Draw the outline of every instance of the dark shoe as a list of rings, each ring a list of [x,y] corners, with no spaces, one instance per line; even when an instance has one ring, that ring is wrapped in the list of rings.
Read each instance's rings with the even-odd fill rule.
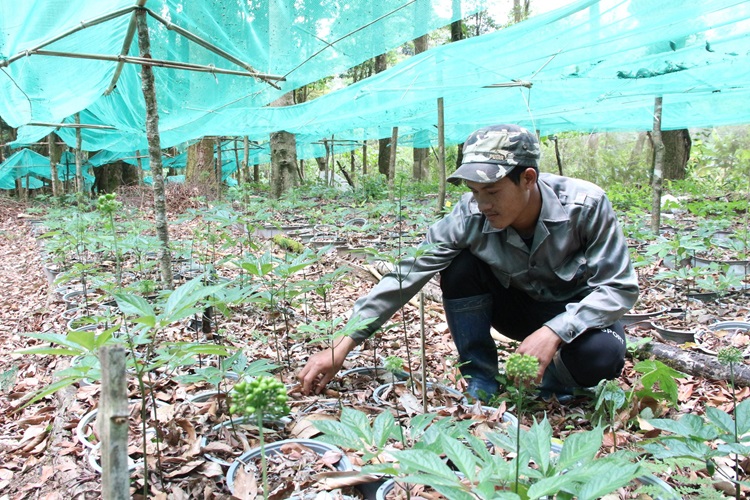
[[[487,402],[499,392],[499,383],[495,380],[490,381],[490,380],[475,378],[468,378],[468,386],[465,392],[472,398],[483,402]]]

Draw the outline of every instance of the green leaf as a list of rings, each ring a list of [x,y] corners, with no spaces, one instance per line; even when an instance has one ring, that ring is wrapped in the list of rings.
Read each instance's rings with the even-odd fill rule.
[[[14,351],[14,353],[21,354],[51,355],[62,355],[75,356],[81,354],[82,351],[79,349],[57,348],[53,347],[42,346],[38,347],[34,347],[22,349]]]
[[[726,433],[734,437],[734,431],[735,423],[731,416],[725,412],[715,407],[707,406],[706,409],[706,415],[709,421]]]
[[[52,394],[61,389],[71,385],[80,381],[84,377],[78,376],[69,376],[56,381],[43,388],[35,394],[28,402],[24,404],[22,408],[25,408],[47,396]]]
[[[719,455],[718,453],[702,441],[690,440],[685,441],[681,438],[662,438],[658,443],[648,443],[641,445],[643,449],[657,459],[680,457],[694,458],[704,462],[706,458]]]
[[[48,333],[26,333],[25,335],[29,337],[48,342],[55,344],[66,346],[75,349],[80,350],[81,346],[75,343],[68,340],[67,335],[62,334]]]
[[[437,478],[441,478],[455,481],[457,479],[455,474],[435,453],[425,450],[412,449],[408,450],[393,451],[393,453],[400,465],[401,472],[407,474],[432,474]]]
[[[539,467],[542,474],[546,476],[550,465],[550,457],[552,433],[552,429],[545,415],[541,422],[535,420],[530,430],[522,434],[521,439],[521,447],[527,451],[532,459]]]
[[[644,360],[634,365],[634,369],[643,375],[640,381],[644,388],[636,392],[640,397],[649,396],[659,399],[664,397],[673,405],[677,405],[678,391],[678,387],[675,378],[679,378],[685,375],[673,369],[658,360]],[[659,386],[659,392],[654,388]]]
[[[360,435],[356,430],[341,422],[329,420],[313,420],[312,422],[315,428],[325,435],[317,437],[319,439],[349,450],[362,450],[364,447]]]
[[[96,336],[94,345],[96,349],[98,349],[105,345],[113,338],[113,334],[120,329],[120,325],[116,325],[107,329],[100,334]]]
[[[115,293],[113,295],[117,303],[118,307],[125,315],[141,317],[155,317],[155,313],[151,304],[144,298],[140,296],[132,294]]]
[[[567,468],[579,462],[587,462],[594,459],[601,446],[603,437],[603,431],[600,426],[590,431],[580,432],[570,434],[565,440],[561,451],[559,460],[557,465],[558,469],[562,469]]]
[[[577,478],[571,475],[564,474],[543,478],[531,485],[528,492],[529,498],[539,498],[544,496],[553,495],[561,491],[566,488],[569,488],[576,483]]]
[[[588,476],[583,486],[578,492],[578,500],[597,499],[624,486],[637,477],[641,467],[637,464],[628,463],[620,460],[616,461],[613,460],[605,466],[591,472]]]
[[[179,287],[169,294],[160,319],[163,323],[170,324],[178,321],[198,312],[195,308],[198,302],[206,297],[215,293],[227,285],[225,284],[219,285],[205,286],[202,281],[203,277],[198,276]]]
[[[96,346],[95,341],[96,333],[95,331],[79,330],[72,330],[67,335],[68,340],[82,346],[85,350],[89,351],[93,351]]]
[[[382,450],[390,438],[398,439],[396,424],[393,415],[390,411],[384,411],[377,416],[373,424],[372,430],[373,434],[373,440],[372,444],[379,450]]]
[[[466,446],[457,439],[447,436],[442,436],[441,443],[445,454],[455,467],[470,480],[473,481],[476,473],[477,461],[474,455],[468,450]]]
[[[735,420],[737,424],[739,436],[744,436],[750,432],[750,399],[746,399],[738,404],[735,409],[734,414]]]
[[[679,436],[697,439],[701,441],[709,441],[717,438],[718,434],[717,430],[711,426],[707,426],[702,418],[696,415],[690,414],[682,414],[678,420],[666,419],[652,419],[647,421],[656,428],[671,432]]]
[[[341,423],[351,429],[366,443],[372,443],[373,441],[372,429],[368,417],[364,412],[351,408],[343,407],[340,419]]]

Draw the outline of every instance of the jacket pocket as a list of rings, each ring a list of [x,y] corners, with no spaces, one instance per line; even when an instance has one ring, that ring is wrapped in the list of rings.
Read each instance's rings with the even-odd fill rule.
[[[588,278],[589,273],[586,259],[582,256],[575,256],[556,268],[554,271],[556,276],[561,280],[568,283],[577,285],[585,282]]]

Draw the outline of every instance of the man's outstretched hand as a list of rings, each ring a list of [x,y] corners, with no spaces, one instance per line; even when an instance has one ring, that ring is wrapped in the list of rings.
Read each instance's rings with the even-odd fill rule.
[[[347,355],[357,344],[349,337],[342,337],[338,342],[334,348],[329,348],[318,352],[312,355],[302,370],[298,374],[302,393],[307,395],[313,392],[318,395],[336,374],[340,370]]]
[[[516,352],[523,354],[535,356],[539,361],[539,370],[537,382],[541,382],[542,377],[547,367],[550,363],[555,353],[563,341],[553,330],[546,326],[543,326],[524,339]]]

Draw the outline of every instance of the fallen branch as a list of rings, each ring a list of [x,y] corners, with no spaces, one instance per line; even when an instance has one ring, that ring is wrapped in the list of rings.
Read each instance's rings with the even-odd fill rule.
[[[705,354],[656,341],[652,341],[636,348],[635,353],[639,355],[651,355],[675,369],[688,374],[716,380],[730,380],[729,367],[719,362],[716,356]],[[750,386],[750,366],[744,364],[734,365],[734,378],[736,386]],[[627,336],[627,341],[634,345],[641,340],[637,337]]]

